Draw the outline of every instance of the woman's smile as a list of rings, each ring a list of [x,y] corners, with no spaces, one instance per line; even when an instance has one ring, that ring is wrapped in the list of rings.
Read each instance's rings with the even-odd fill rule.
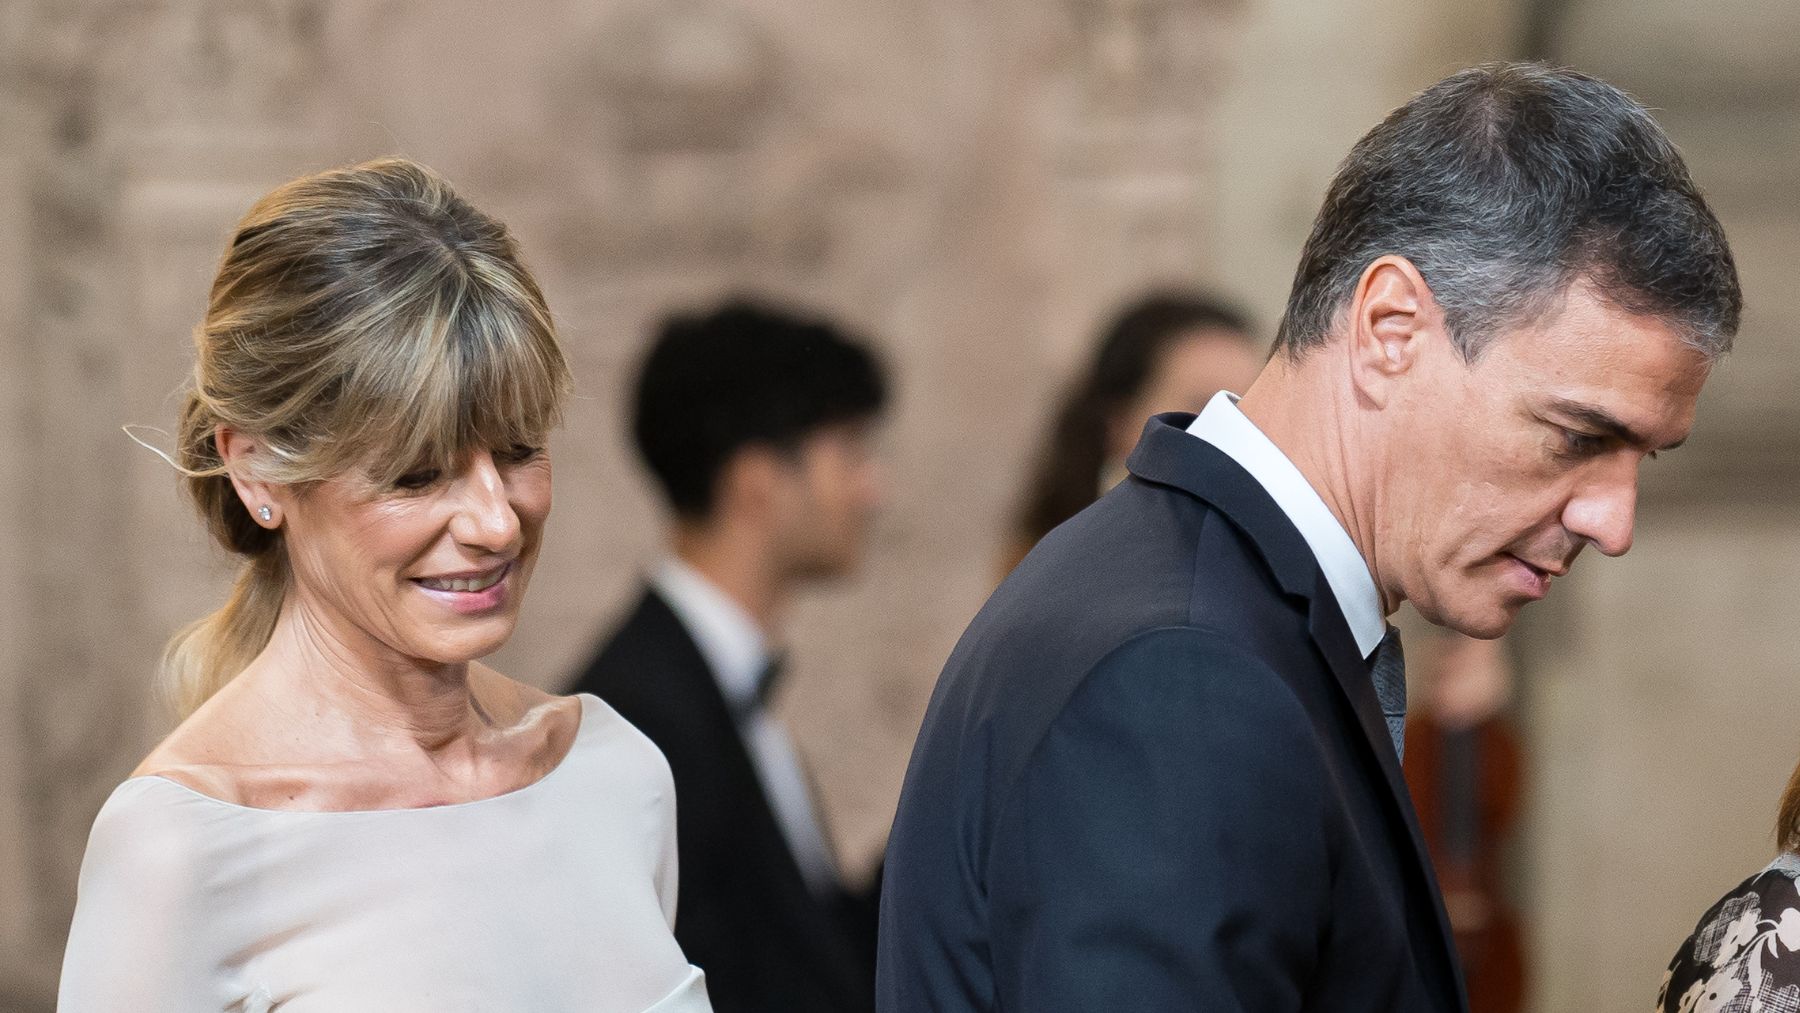
[[[424,593],[461,613],[468,614],[487,612],[506,605],[514,561],[510,560],[501,565],[487,570],[431,577],[410,578]]]

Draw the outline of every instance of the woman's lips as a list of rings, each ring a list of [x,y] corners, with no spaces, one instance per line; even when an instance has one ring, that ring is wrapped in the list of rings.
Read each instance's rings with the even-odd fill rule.
[[[483,573],[454,577],[431,578],[427,577],[415,578],[418,583],[430,590],[462,592],[477,592],[485,590],[502,580],[510,568],[510,562]]]
[[[494,610],[505,604],[508,595],[513,564],[509,562],[495,569],[475,574],[448,577],[413,578],[413,582],[425,593],[460,613],[475,614]]]

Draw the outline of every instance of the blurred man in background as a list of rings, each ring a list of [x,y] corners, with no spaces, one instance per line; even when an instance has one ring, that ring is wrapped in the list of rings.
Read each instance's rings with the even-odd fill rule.
[[[884,371],[863,344],[831,323],[753,302],[732,301],[706,314],[673,316],[663,324],[637,379],[633,423],[636,446],[672,510],[669,553],[653,572],[641,596],[574,686],[600,696],[662,748],[672,768],[677,793],[680,876],[676,934],[688,958],[704,970],[716,1013],[851,1013],[872,1008],[874,893],[854,894],[843,886],[805,767],[786,730],[765,708],[781,667],[781,623],[786,606],[799,588],[856,570],[880,490],[869,441],[888,397]]]

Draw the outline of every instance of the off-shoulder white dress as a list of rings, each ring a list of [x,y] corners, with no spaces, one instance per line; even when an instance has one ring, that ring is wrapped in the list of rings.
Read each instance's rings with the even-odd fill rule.
[[[710,1013],[701,973],[686,962],[671,932],[676,902],[675,802],[669,768],[657,748],[595,696],[583,695],[581,725],[570,751],[555,769],[533,784],[490,799],[421,809],[342,812],[275,811],[230,804],[157,776],[131,778],[117,788],[96,818],[82,869],[77,906],[62,973],[59,1008],[64,1013],[204,1013],[290,1013],[518,1011],[541,1013]]]

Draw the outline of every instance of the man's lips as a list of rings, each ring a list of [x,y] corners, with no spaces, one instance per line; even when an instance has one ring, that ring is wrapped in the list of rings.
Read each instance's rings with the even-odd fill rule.
[[[1569,571],[1569,564],[1563,561],[1553,565],[1538,565],[1511,553],[1505,553],[1505,555],[1519,562],[1539,576],[1547,578],[1563,576]]]
[[[1568,566],[1567,562],[1560,562],[1552,566],[1542,566],[1531,563],[1511,553],[1502,553],[1502,558],[1508,562],[1516,584],[1521,594],[1530,599],[1540,599],[1546,595],[1553,578],[1568,573]]]

